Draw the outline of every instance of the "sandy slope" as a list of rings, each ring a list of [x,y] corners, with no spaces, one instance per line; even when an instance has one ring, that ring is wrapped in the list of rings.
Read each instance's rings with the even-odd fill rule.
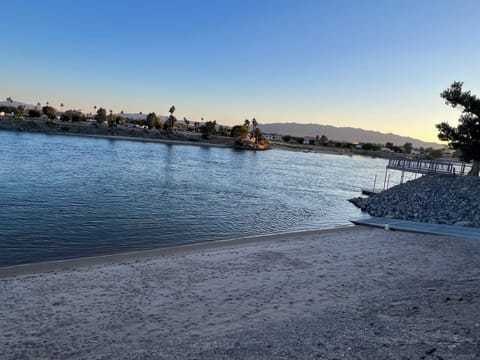
[[[314,359],[391,359],[472,359],[480,356],[480,245],[477,241],[354,227],[334,231],[299,233],[250,241],[188,248],[149,255],[111,258],[103,263],[74,263],[75,268],[62,270],[56,265],[44,268],[42,272],[0,278],[0,346],[2,359],[147,359],[226,359]]]

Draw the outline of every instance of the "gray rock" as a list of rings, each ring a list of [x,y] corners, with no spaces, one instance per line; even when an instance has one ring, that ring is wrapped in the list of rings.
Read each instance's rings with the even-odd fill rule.
[[[467,226],[480,227],[480,202],[477,197],[480,192],[480,178],[467,176],[437,175],[427,175],[422,177],[391,188],[369,198],[356,198],[348,200],[353,204],[373,216],[386,217],[398,219],[406,219],[431,223],[454,224],[460,226]]]

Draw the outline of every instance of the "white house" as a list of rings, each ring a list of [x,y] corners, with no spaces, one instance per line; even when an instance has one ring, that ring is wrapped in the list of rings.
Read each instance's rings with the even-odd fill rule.
[[[279,141],[279,142],[283,141],[283,139],[281,135],[271,134],[264,134],[264,138],[268,141]]]
[[[307,145],[311,143],[312,140],[315,145],[316,139],[317,138],[310,136],[306,136],[308,137],[304,137],[303,144]]]

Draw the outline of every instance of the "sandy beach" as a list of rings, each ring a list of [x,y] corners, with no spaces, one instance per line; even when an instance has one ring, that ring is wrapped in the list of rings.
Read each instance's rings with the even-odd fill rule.
[[[470,359],[480,358],[480,243],[474,240],[390,231],[356,226],[324,231],[314,231],[210,243],[136,253],[23,266],[0,269],[0,358],[5,359]]]

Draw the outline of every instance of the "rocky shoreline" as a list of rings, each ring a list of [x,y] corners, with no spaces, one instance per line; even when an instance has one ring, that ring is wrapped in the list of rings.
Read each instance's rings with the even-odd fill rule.
[[[355,198],[348,200],[362,210],[372,216],[439,224],[445,224],[474,227],[480,227],[480,202],[477,197],[480,192],[480,178],[471,176],[439,175],[427,175],[420,178],[401,184],[368,198]]]

